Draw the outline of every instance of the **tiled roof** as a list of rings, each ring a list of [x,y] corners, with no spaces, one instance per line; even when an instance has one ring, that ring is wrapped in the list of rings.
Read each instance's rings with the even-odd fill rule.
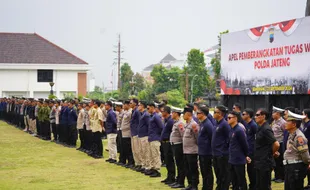
[[[0,33],[0,63],[18,63],[41,64],[89,64],[67,51],[60,47],[47,40],[36,33],[32,34],[28,33]]]

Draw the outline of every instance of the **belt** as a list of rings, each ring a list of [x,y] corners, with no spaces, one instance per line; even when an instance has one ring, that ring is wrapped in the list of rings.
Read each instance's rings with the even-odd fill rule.
[[[171,141],[167,140],[164,140],[160,142],[164,143],[169,143]]]
[[[174,142],[176,143],[172,142],[171,141],[171,145],[175,145],[182,144],[182,142]]]
[[[301,160],[283,160],[283,165],[295,164],[299,163],[303,163],[303,161]]]

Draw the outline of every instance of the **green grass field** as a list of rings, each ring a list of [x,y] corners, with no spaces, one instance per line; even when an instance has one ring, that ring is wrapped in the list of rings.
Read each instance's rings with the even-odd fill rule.
[[[161,168],[162,178],[151,178],[131,170],[112,164],[106,163],[104,159],[96,160],[74,149],[65,147],[46,141],[41,140],[30,135],[5,123],[0,121],[0,189],[3,190],[9,189],[50,190],[84,189],[95,190],[99,189],[104,190],[160,190],[172,189],[159,182],[166,177],[166,168]],[[283,184],[273,184],[273,190],[283,190]],[[107,158],[107,151],[104,156]]]

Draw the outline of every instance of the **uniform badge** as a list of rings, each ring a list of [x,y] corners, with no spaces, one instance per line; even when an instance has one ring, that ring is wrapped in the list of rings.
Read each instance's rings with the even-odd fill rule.
[[[304,137],[298,137],[297,140],[297,148],[299,152],[304,152],[308,151],[308,146],[305,142],[303,138]]]
[[[182,123],[181,122],[178,126],[181,131],[185,130],[184,129],[184,127]]]
[[[194,124],[193,123],[192,128],[196,134],[198,131],[198,129],[196,124]]]

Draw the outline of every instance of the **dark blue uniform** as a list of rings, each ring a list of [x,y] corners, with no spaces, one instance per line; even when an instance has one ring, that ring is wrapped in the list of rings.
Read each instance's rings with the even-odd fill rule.
[[[137,136],[138,134],[138,127],[141,115],[141,114],[138,110],[137,108],[136,108],[132,110],[132,117],[130,122],[131,136]]]
[[[138,127],[138,137],[141,138],[148,136],[148,128],[150,117],[149,113],[146,111],[145,110],[142,114],[142,117],[141,115]]]
[[[108,109],[106,121],[105,125],[106,123],[106,128],[105,128],[107,135],[110,134],[116,134],[117,132],[117,121],[115,112],[111,109],[109,111]]]
[[[151,117],[150,119],[148,131],[148,140],[149,142],[156,141],[160,141],[162,129],[163,129],[163,125],[162,121],[160,117],[157,113],[154,113]]]
[[[163,150],[164,156],[164,161],[166,165],[167,173],[167,181],[171,182],[171,183],[175,182],[175,165],[173,157],[172,148],[170,142],[170,134],[171,134],[174,123],[174,121],[170,116],[164,120],[164,126],[161,135],[161,145]]]
[[[59,117],[60,126],[59,129],[59,138],[60,142],[64,142],[63,143],[67,142],[68,138],[68,133],[67,135],[68,131],[68,107],[62,106]]]
[[[308,121],[308,122],[304,124],[304,127],[302,132],[303,132],[308,141],[308,148],[310,148],[310,121]],[[308,184],[307,184],[309,187],[310,183],[310,172],[308,169],[307,171],[307,174]],[[310,150],[309,151],[310,153]]]
[[[244,122],[246,130],[247,137],[247,141],[249,146],[249,155],[248,155],[252,161],[250,161],[252,162],[247,164],[247,171],[250,183],[249,185],[249,189],[251,190],[255,188],[256,184],[256,172],[254,167],[255,165],[254,158],[255,140],[255,136],[257,132],[258,128],[257,124],[253,121],[255,120],[252,120],[248,123]]]
[[[76,125],[77,123],[77,116],[78,118],[76,110],[73,108],[68,108],[68,131],[69,129],[68,134],[68,144],[72,146],[76,146],[77,136],[78,136],[77,131]]]
[[[237,123],[237,125],[233,127],[230,133],[229,154],[230,172],[232,181],[233,189],[247,189],[247,187],[245,175],[245,170],[246,158],[248,155],[248,144],[246,135],[244,129],[242,129]]]
[[[216,127],[216,121],[210,113],[209,113],[207,117],[214,127],[215,125]]]
[[[218,122],[217,123],[215,128],[213,132],[211,145],[212,151],[214,168],[217,181],[216,181],[218,190],[219,189],[229,189],[230,177],[229,173],[228,160],[229,136],[231,128],[225,119],[223,119]]]
[[[200,123],[200,129],[198,135],[198,149],[200,168],[203,180],[203,189],[208,190],[213,190],[213,186],[214,180],[212,166],[212,150],[211,148],[212,136],[214,128],[213,124],[211,122],[207,117],[205,120]]]

